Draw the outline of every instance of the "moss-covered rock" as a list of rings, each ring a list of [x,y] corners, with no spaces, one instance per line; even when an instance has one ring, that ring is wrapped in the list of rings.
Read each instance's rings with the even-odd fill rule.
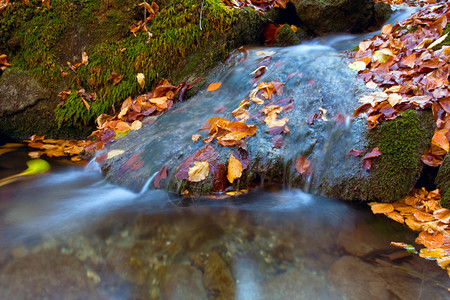
[[[278,34],[274,43],[274,46],[290,46],[300,44],[301,41],[293,30],[288,24],[284,24],[280,30]]]
[[[365,122],[357,121],[353,122],[351,132],[347,137],[351,139],[353,144],[353,149],[362,149],[366,154],[377,146],[382,154],[373,159],[371,169],[366,172],[362,168],[362,157],[356,158],[347,155],[351,148],[342,146],[347,153],[346,157],[341,154],[331,157],[328,162],[329,167],[315,182],[318,192],[330,196],[350,200],[360,200],[390,202],[398,199],[408,194],[415,185],[421,173],[423,165],[420,159],[423,153],[429,146],[434,130],[434,124],[431,112],[427,111],[420,111],[408,110],[394,120],[385,122],[370,130],[365,129]],[[341,148],[342,140],[334,144],[336,148]]]
[[[43,85],[52,91],[52,107],[49,112],[52,116],[48,121],[56,124],[61,128],[75,125],[80,129],[93,127],[95,118],[102,113],[107,113],[129,96],[135,96],[149,89],[163,77],[175,82],[194,79],[228,55],[229,51],[240,45],[257,43],[263,24],[267,19],[276,17],[275,9],[263,16],[248,8],[239,10],[226,7],[220,0],[206,0],[203,5],[197,1],[159,0],[155,1],[160,8],[154,20],[146,24],[151,34],[141,31],[133,36],[128,27],[144,18],[144,12],[138,1],[127,0],[122,1],[84,0],[69,1],[55,0],[50,3],[50,9],[45,8],[39,0],[33,0],[28,4],[23,6],[22,1],[14,1],[0,16],[0,52],[8,54],[13,67],[19,71],[24,70],[35,77]],[[57,92],[65,88],[74,92],[82,88],[89,93],[96,93],[98,99],[90,103],[90,110],[86,109],[80,98],[74,93],[60,106],[61,100],[56,97]],[[68,68],[67,62],[74,64],[81,61],[81,51],[88,52],[89,64],[78,68],[76,74]],[[136,80],[136,73],[145,73],[145,88],[141,89]],[[123,75],[121,82],[115,85],[109,79],[112,73]],[[34,133],[56,135],[64,132],[47,131],[37,127]],[[8,130],[13,135],[23,137],[22,131],[15,132],[12,124]]]
[[[441,205],[446,208],[450,208],[450,158],[449,154],[447,154],[444,159],[443,163],[442,164],[439,168],[439,170],[435,180],[436,185],[439,189],[441,194]]]

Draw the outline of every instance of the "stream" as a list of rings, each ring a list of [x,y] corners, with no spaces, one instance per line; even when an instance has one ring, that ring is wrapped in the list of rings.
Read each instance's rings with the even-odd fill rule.
[[[449,298],[450,278],[434,261],[428,261],[389,244],[393,241],[413,244],[417,235],[406,227],[380,215],[373,215],[366,204],[344,202],[312,195],[300,190],[267,184],[240,195],[194,198],[182,197],[160,190],[145,189],[135,192],[106,182],[94,160],[82,168],[64,159],[50,159],[52,170],[42,175],[34,175],[0,188],[0,299],[240,299],[442,299]],[[356,44],[368,36],[335,35],[318,38],[290,48],[269,48],[283,53],[328,52],[333,55]],[[28,158],[26,148],[0,156],[0,179],[23,171]],[[389,23],[411,15],[410,9],[398,10]]]

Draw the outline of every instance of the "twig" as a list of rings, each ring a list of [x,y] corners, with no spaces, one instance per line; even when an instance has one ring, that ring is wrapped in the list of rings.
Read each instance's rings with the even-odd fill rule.
[[[203,0],[202,3],[200,15],[200,22],[199,27],[200,25],[200,30],[202,30],[202,16],[204,4],[205,0]]]

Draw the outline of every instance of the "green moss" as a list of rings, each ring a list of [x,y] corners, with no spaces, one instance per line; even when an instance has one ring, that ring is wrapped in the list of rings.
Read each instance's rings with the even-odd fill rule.
[[[433,132],[433,121],[431,113],[427,112],[419,112],[412,110],[408,110],[394,120],[382,124],[371,130],[369,134],[372,142],[370,150],[377,145],[382,155],[373,160],[371,172],[374,174],[369,178],[368,190],[369,198],[387,201],[394,201],[408,194],[414,186],[416,181],[420,174],[422,168],[422,164],[420,158],[424,151],[429,145]]]
[[[292,29],[288,24],[284,24],[280,30],[275,41],[274,46],[288,46],[300,44],[300,40],[296,35]]]
[[[448,34],[448,35],[443,42],[439,44],[434,47],[433,48],[434,51],[441,49],[444,46],[449,46],[450,44],[450,24],[447,24],[443,31],[442,35]]]

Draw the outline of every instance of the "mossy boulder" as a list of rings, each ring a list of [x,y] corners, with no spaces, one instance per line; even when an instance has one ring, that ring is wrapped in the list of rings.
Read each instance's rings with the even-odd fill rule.
[[[450,158],[449,154],[447,154],[444,159],[443,163],[442,164],[439,168],[435,181],[436,185],[439,189],[441,194],[441,205],[446,208],[450,208]]]
[[[314,179],[314,186],[320,193],[330,196],[350,200],[360,200],[390,202],[394,201],[406,195],[412,190],[420,176],[423,166],[420,157],[429,146],[434,130],[434,124],[431,112],[427,111],[421,111],[407,110],[400,116],[393,120],[381,124],[370,130],[366,129],[364,120],[356,120],[352,123],[350,132],[344,134],[341,140],[335,140],[334,147],[338,153],[330,155],[322,168],[321,175]],[[365,172],[362,168],[362,156],[358,158],[352,157],[348,154],[351,149],[359,149],[364,150],[364,154],[369,152],[376,147],[380,148],[381,155],[373,159],[371,169]],[[342,142],[346,139],[351,139],[353,144],[352,148]],[[347,152],[346,156],[341,152]]]
[[[290,0],[295,6],[297,14],[301,21],[304,28],[318,35],[333,32],[349,32],[358,33],[366,31],[370,28],[381,24],[389,18],[390,10],[388,4],[377,4],[372,0],[333,0],[329,1],[319,0]]]

